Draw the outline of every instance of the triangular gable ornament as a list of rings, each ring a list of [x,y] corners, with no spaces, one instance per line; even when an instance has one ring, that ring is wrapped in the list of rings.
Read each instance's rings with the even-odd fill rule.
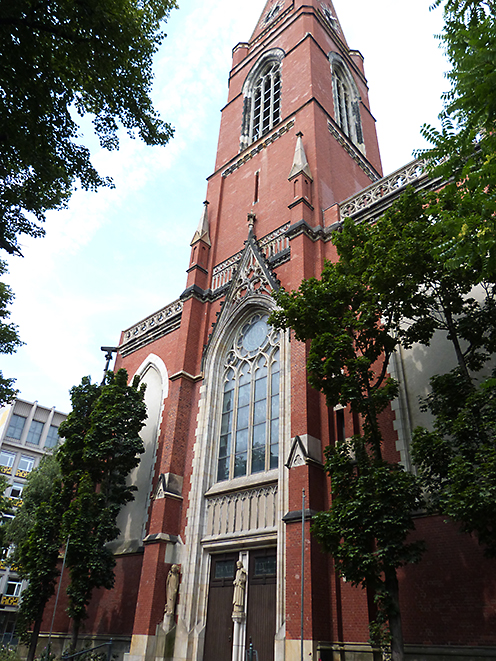
[[[299,436],[295,436],[289,455],[288,460],[285,465],[289,469],[296,467],[301,466],[306,464],[308,459],[308,455],[303,443]]]
[[[165,498],[166,491],[167,491],[166,487],[165,476],[164,474],[160,474],[156,489],[154,494],[153,497],[156,500]]]
[[[250,295],[259,294],[264,294],[269,296],[275,291],[279,289],[280,284],[275,274],[272,270],[265,256],[260,248],[253,230],[256,217],[254,213],[249,213],[248,217],[249,231],[248,238],[245,242],[245,247],[240,259],[237,269],[231,282],[224,307],[232,307]]]
[[[210,345],[215,336],[230,318],[235,314],[237,310],[249,296],[269,296],[280,288],[280,283],[260,247],[253,230],[256,217],[254,213],[248,213],[249,233],[235,273],[230,283],[222,309],[211,333],[208,344]]]

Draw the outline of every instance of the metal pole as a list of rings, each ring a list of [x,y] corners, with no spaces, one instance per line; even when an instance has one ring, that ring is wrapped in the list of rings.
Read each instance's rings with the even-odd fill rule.
[[[58,603],[59,597],[63,576],[66,560],[70,537],[70,534],[67,539],[66,545],[60,577],[52,618],[49,635],[47,648],[48,654],[47,661],[51,660],[50,659],[51,645],[51,640],[55,616]]]
[[[303,487],[302,492],[302,534],[301,557],[301,661],[303,661],[304,655],[303,647],[304,645],[304,561],[305,539],[305,490]]]

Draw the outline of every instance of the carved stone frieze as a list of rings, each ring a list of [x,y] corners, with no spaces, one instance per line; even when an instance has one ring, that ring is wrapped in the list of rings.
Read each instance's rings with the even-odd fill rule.
[[[424,169],[424,162],[416,160],[398,170],[383,178],[359,193],[347,199],[340,204],[340,213],[342,218],[348,217],[352,218],[374,205],[379,201],[396,194],[410,184],[417,184],[421,178],[427,178]]]
[[[277,523],[276,513],[277,509],[277,484],[271,484],[248,490],[239,491],[207,498],[206,538],[259,531],[275,531]]]

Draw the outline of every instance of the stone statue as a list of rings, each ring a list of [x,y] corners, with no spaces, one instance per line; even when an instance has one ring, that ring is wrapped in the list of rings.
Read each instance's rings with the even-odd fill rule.
[[[244,605],[245,593],[247,577],[247,573],[241,560],[237,561],[237,570],[234,582],[233,607],[233,617],[244,613]]]
[[[173,616],[179,587],[180,575],[180,570],[178,564],[173,564],[168,574],[166,584],[166,603],[164,615],[167,616]]]

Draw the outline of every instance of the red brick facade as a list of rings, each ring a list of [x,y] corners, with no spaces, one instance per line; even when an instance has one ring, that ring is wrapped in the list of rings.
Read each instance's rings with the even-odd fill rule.
[[[256,475],[221,489],[215,478],[218,455],[222,359],[233,342],[236,317],[260,306],[261,295],[243,293],[234,298],[235,270],[217,288],[215,278],[223,263],[244,250],[248,235],[248,213],[256,216],[253,231],[259,241],[281,227],[288,246],[269,254],[267,267],[286,289],[296,288],[302,279],[319,275],[326,259],[336,258],[330,236],[332,225],[340,219],[339,204],[382,177],[380,157],[361,54],[348,48],[330,0],[269,0],[249,44],[242,44],[234,50],[227,103],[223,110],[215,169],[208,181],[208,232],[193,243],[186,284],[177,323],[157,321],[139,324],[122,337],[116,368],[126,367],[131,378],[152,354],[166,365],[168,384],[159,419],[151,484],[145,485],[151,496],[145,520],[145,540],[138,553],[118,555],[115,589],[94,595],[85,632],[101,636],[133,636],[131,658],[152,658],[164,610],[166,577],[173,561],[181,565],[181,583],[177,608],[174,658],[202,661],[206,615],[212,606],[209,591],[209,558],[217,553],[248,553],[265,546],[277,549],[275,658],[299,656],[296,644],[300,637],[301,511],[302,488],[306,493],[306,511],[328,509],[330,484],[323,468],[323,449],[336,438],[335,414],[327,408],[323,397],[309,387],[306,377],[307,346],[286,337],[281,372],[283,380],[279,470],[272,473],[277,493],[276,522],[262,530],[259,524],[230,523],[229,512],[214,525],[210,520],[239,491],[245,500],[251,498]],[[400,579],[405,642],[424,650],[411,658],[427,658],[424,646],[479,647],[496,645],[496,583],[493,563],[484,560],[476,543],[440,518],[419,518],[415,535],[428,540],[429,550],[421,564],[401,571]],[[367,651],[369,608],[366,594],[336,577],[332,562],[311,536],[306,522],[304,628],[305,652],[321,659],[348,646],[349,659]],[[272,128],[239,152],[249,75],[266,52],[278,49],[281,65],[280,118]],[[349,94],[357,89],[356,104],[348,107],[350,124],[358,111],[363,141],[353,140],[338,121],[335,60],[350,79]],[[382,417],[386,458],[396,461],[404,458],[398,448],[397,413],[391,409]],[[308,452],[304,462],[288,470],[284,465],[297,435]],[[288,180],[295,158],[299,134],[308,164]],[[61,611],[55,620],[55,631],[65,632],[69,624]],[[356,423],[345,413],[345,435],[352,435]],[[162,478],[180,486],[159,492]],[[265,16],[278,5],[280,9],[265,23]],[[272,482],[263,476],[261,486]]]

